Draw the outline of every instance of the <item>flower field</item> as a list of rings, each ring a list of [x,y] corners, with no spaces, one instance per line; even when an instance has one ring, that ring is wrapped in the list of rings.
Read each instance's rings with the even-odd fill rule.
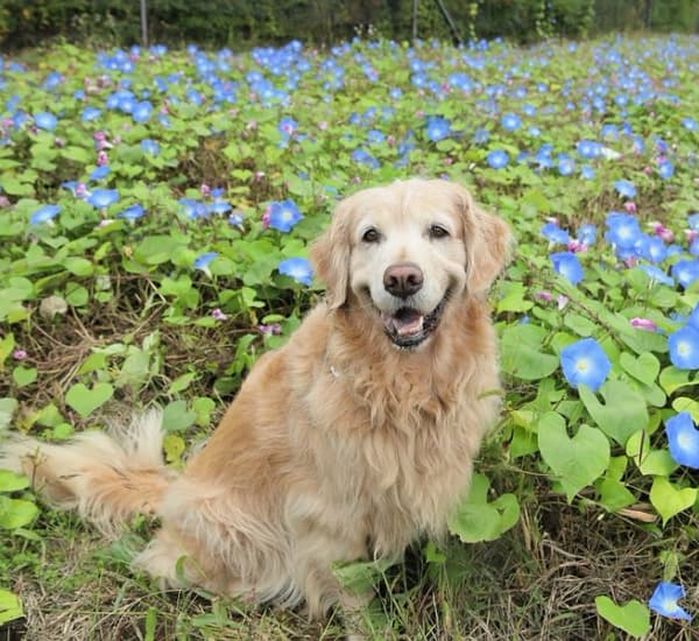
[[[155,402],[164,408],[166,460],[180,467],[189,447],[205,439],[258,355],[283,343],[322,292],[307,258],[307,245],[327,224],[335,202],[359,188],[417,175],[464,183],[478,201],[510,222],[518,241],[512,264],[492,292],[493,313],[500,337],[505,403],[501,422],[483,449],[470,496],[450,521],[450,541],[417,543],[402,565],[389,568],[363,564],[337,569],[342,581],[375,583],[379,596],[365,616],[377,639],[696,639],[699,603],[699,151],[699,38],[680,36],[549,43],[522,50],[498,41],[459,49],[440,43],[355,42],[319,52],[297,44],[242,52],[153,48],[96,52],[68,45],[0,59],[0,429],[24,430],[56,442]],[[26,479],[0,470],[0,624],[32,639],[340,639],[339,621],[310,625],[302,614],[266,611],[196,593],[166,593],[128,568],[128,559],[144,545],[154,524],[139,518],[120,539],[108,544],[75,517],[39,507]]]

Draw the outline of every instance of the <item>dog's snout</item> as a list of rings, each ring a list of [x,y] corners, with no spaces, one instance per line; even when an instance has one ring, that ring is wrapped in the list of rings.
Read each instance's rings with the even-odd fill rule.
[[[385,270],[383,278],[384,288],[391,294],[397,297],[406,298],[418,292],[423,287],[424,278],[422,270],[415,263],[399,263],[390,266]]]

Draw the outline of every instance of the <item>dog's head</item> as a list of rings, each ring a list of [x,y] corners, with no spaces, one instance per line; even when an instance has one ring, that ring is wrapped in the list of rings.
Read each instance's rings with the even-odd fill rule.
[[[508,226],[500,219],[478,209],[465,189],[448,181],[414,179],[356,193],[339,204],[329,228],[313,245],[311,253],[318,275],[327,285],[327,300],[331,310],[354,304],[370,309],[394,345],[401,348],[415,348],[425,342],[437,328],[441,317],[448,305],[466,296],[483,294],[505,265],[511,240]]]

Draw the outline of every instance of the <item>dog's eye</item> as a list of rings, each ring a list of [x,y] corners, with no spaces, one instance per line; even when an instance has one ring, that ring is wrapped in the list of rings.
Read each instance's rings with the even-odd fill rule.
[[[362,236],[362,241],[366,243],[377,243],[380,239],[380,235],[379,231],[375,228],[371,227],[364,232]]]
[[[430,226],[429,230],[429,234],[431,238],[435,239],[439,239],[447,237],[450,235],[447,229],[440,225],[436,224]]]

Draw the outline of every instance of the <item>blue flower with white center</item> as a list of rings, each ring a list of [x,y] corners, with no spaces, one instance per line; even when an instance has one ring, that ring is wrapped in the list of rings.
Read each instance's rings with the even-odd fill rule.
[[[504,129],[511,132],[515,131],[520,128],[522,123],[521,118],[516,114],[512,113],[504,114],[501,120],[501,124]]]
[[[140,146],[142,150],[145,154],[153,156],[157,156],[160,152],[160,145],[155,141],[151,139],[145,139],[141,141]]]
[[[204,271],[208,272],[208,268],[212,261],[219,256],[218,252],[207,252],[202,254],[195,259],[193,264],[195,268]]]
[[[608,230],[605,236],[606,240],[618,249],[627,250],[633,249],[638,240],[641,238],[642,232],[638,221],[634,216],[618,212],[610,212],[606,218],[606,223]]]
[[[495,150],[490,152],[487,156],[486,161],[490,167],[497,170],[505,168],[509,162],[509,156],[507,152],[503,150]]]
[[[96,181],[104,178],[110,173],[110,169],[108,165],[103,165],[96,168],[90,175],[90,180]]]
[[[584,274],[583,269],[576,255],[572,252],[558,252],[550,255],[555,272],[565,277],[571,284],[576,285],[583,279]]]
[[[139,123],[143,123],[147,122],[150,118],[153,112],[153,108],[152,104],[148,101],[143,101],[135,104],[131,111],[131,115],[135,122]]]
[[[597,158],[600,154],[600,149],[601,145],[594,141],[584,139],[579,142],[578,143],[576,148],[579,155],[587,159]]]
[[[563,244],[567,244],[570,239],[568,232],[562,229],[555,223],[548,223],[541,228],[540,233],[548,240],[552,243]]]
[[[292,199],[283,201],[270,203],[269,211],[269,227],[285,233],[288,233],[303,217],[297,206]]]
[[[635,197],[637,193],[636,187],[630,181],[626,180],[618,180],[614,183],[614,187],[618,194],[625,198],[630,199]]]
[[[581,169],[580,173],[582,177],[586,180],[594,180],[596,173],[594,168],[589,165],[584,165]]]
[[[145,215],[145,210],[140,204],[136,204],[129,207],[124,210],[118,214],[118,217],[133,221],[137,220]]]
[[[382,144],[385,140],[385,136],[382,131],[375,129],[371,129],[367,134],[367,142],[370,144]]]
[[[674,279],[666,274],[666,272],[653,265],[640,265],[639,268],[647,273],[652,283],[658,283],[671,286],[675,285]]]
[[[597,341],[591,338],[586,338],[569,345],[562,350],[560,356],[561,365],[565,379],[576,390],[582,383],[594,391],[599,389],[606,379],[611,369],[611,364],[606,354]]]
[[[665,161],[660,164],[658,168],[658,173],[660,177],[664,180],[668,180],[670,178],[674,175],[674,164],[668,161]]]
[[[689,214],[687,219],[687,223],[690,229],[695,230],[699,230],[699,212],[696,212]]]
[[[217,198],[214,202],[209,205],[209,212],[216,214],[222,214],[226,213],[232,209],[231,205],[226,201]]]
[[[597,229],[595,225],[591,224],[583,224],[578,230],[577,238],[581,242],[586,245],[592,245],[596,242],[597,234]]]
[[[296,281],[305,285],[310,286],[312,282],[313,274],[313,270],[310,263],[306,258],[295,257],[281,261],[278,266],[278,271],[282,274],[291,277]]]
[[[206,218],[209,214],[209,207],[205,203],[187,198],[183,198],[178,201],[185,216],[191,220],[202,218]]]
[[[487,143],[490,137],[490,134],[488,130],[484,128],[479,128],[474,131],[473,137],[473,142],[476,144],[483,144]]]
[[[87,122],[92,121],[100,117],[101,113],[101,109],[94,107],[86,107],[83,111],[81,117],[82,122]]]
[[[56,217],[61,210],[61,206],[57,205],[44,205],[32,213],[30,219],[30,223],[33,225],[37,225],[51,221]]]
[[[57,118],[53,114],[46,112],[41,112],[34,115],[34,119],[36,126],[40,129],[48,131],[54,131],[58,123]]]
[[[426,133],[427,137],[430,141],[437,142],[448,137],[451,133],[451,124],[449,120],[439,116],[432,116],[427,118]]]
[[[239,211],[235,211],[229,215],[228,220],[230,225],[243,229],[244,216]]]
[[[530,126],[528,130],[529,135],[533,137],[540,137],[542,132],[540,128],[535,126]]]
[[[573,159],[569,157],[561,157],[558,161],[558,167],[559,173],[563,176],[569,176],[573,174],[575,170],[575,163]]]
[[[678,604],[678,600],[685,596],[685,590],[683,586],[665,581],[658,583],[648,603],[649,608],[656,613],[672,619],[691,621],[693,617]]]
[[[90,194],[86,201],[94,207],[100,209],[106,208],[115,203],[119,200],[119,194],[117,190],[101,189],[95,189]]]
[[[696,120],[690,117],[682,118],[682,126],[691,131],[695,131],[699,130],[699,125]]]
[[[689,467],[693,469],[699,469],[699,432],[696,428],[689,412],[682,412],[665,421],[666,431],[671,456],[678,464]]]
[[[692,260],[680,260],[672,266],[671,272],[675,279],[686,289],[699,278],[699,259]]]
[[[689,324],[678,330],[669,336],[668,341],[671,362],[676,368],[686,370],[699,369],[699,329]]]

